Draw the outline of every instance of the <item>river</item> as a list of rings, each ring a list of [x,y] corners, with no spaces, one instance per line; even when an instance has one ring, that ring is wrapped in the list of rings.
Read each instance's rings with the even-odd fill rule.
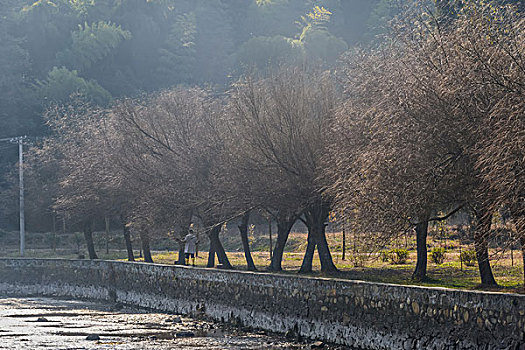
[[[343,348],[305,341],[291,341],[281,337],[260,332],[240,329],[223,324],[181,316],[153,312],[111,304],[92,302],[46,298],[0,298],[0,349],[29,349],[33,350],[50,349],[76,349],[80,350],[95,349],[144,349],[148,350],[167,349],[308,349],[318,347],[325,349],[341,349]]]

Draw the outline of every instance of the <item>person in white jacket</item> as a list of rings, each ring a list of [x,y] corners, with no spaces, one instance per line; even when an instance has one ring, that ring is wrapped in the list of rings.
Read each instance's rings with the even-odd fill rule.
[[[196,246],[198,242],[197,238],[193,231],[190,228],[189,232],[182,241],[183,242],[185,243],[184,251],[185,255],[185,261],[186,265],[189,265],[190,258],[191,256],[192,262],[192,266],[195,266],[195,260]]]

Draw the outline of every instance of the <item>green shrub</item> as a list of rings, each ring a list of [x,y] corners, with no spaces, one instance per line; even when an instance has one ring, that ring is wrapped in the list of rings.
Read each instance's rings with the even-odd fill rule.
[[[367,260],[367,258],[366,254],[362,254],[356,253],[352,255],[351,255],[350,259],[352,262],[354,267],[364,267]]]
[[[460,254],[460,261],[466,265],[469,266],[474,266],[476,261],[476,254],[474,250],[465,250],[467,251],[462,251]]]
[[[404,264],[407,262],[409,254],[408,250],[404,249],[393,249],[389,251],[389,258],[392,264]]]
[[[433,248],[430,254],[430,258],[432,262],[439,265],[443,264],[444,261],[446,256],[446,252],[445,248]]]
[[[383,251],[380,251],[380,257],[382,262],[388,262],[390,259],[390,252],[385,250],[381,250]]]

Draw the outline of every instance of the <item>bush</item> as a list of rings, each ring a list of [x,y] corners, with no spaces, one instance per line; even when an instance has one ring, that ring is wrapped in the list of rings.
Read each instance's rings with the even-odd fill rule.
[[[445,248],[433,248],[430,254],[431,261],[439,265],[443,264],[444,261],[446,256],[446,252]]]
[[[380,257],[382,262],[388,262],[390,259],[390,252],[385,250],[381,250],[383,251],[380,251]]]
[[[389,251],[389,258],[392,264],[404,264],[407,262],[409,254],[408,250],[404,249],[393,249]]]
[[[367,260],[367,258],[366,254],[362,254],[356,253],[350,257],[350,259],[352,262],[354,267],[364,267]]]
[[[476,254],[474,250],[465,250],[467,251],[462,251],[460,254],[460,261],[466,265],[467,266],[474,266],[476,261]]]

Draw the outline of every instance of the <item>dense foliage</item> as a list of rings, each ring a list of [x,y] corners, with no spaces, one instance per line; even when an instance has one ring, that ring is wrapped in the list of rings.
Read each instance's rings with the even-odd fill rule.
[[[294,61],[323,59],[331,63],[348,47],[364,41],[380,24],[375,7],[383,8],[385,1],[351,0],[296,1],[278,0],[267,1],[243,0],[214,1],[198,0],[38,0],[6,0],[0,5],[0,117],[3,123],[0,138],[22,134],[37,136],[46,133],[41,116],[43,111],[50,103],[66,101],[72,93],[80,92],[99,105],[107,104],[112,98],[135,95],[181,84],[212,84],[223,88],[245,69],[257,68],[263,69],[269,64]]]
[[[263,70],[282,63],[322,60],[327,64],[334,64],[337,56],[349,47],[371,41],[373,37],[395,12],[385,11],[394,0],[274,0],[268,1],[238,0],[2,0],[0,6],[0,138],[24,135],[39,137],[50,132],[43,117],[46,108],[56,103],[67,103],[72,95],[80,95],[99,106],[105,106],[115,99],[125,97],[134,97],[179,85],[213,86],[222,91],[244,72],[256,69]],[[3,144],[0,155],[0,174],[2,178],[17,159],[16,147]],[[0,219],[3,225],[16,221]],[[0,179],[0,188],[5,188],[6,183]]]

